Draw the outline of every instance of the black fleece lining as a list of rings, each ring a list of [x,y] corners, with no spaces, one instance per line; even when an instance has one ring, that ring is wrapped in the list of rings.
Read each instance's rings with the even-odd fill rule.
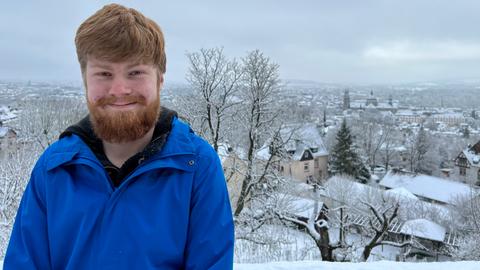
[[[88,115],[76,124],[69,127],[59,136],[62,138],[74,134],[80,137],[90,148],[104,167],[108,174],[113,187],[118,187],[123,181],[136,167],[159,151],[161,150],[171,130],[173,118],[177,116],[176,112],[162,106],[159,117],[155,126],[151,142],[140,152],[131,157],[119,168],[112,164],[105,154],[103,147],[102,141],[95,135]]]

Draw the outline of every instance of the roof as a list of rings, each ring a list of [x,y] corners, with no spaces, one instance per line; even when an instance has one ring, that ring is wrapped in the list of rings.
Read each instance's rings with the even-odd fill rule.
[[[409,199],[418,200],[418,199],[413,193],[406,189],[402,187],[397,187],[399,188],[394,188],[386,191],[385,194],[386,194],[392,197],[396,198],[400,200],[405,199]]]
[[[416,219],[412,220],[406,221],[400,231],[400,233],[411,235],[417,237],[442,242],[445,238],[446,233],[446,229],[440,225],[426,219]]]
[[[264,146],[256,152],[256,157],[262,160],[269,160],[269,159],[271,155],[269,151],[269,147],[268,146]]]
[[[286,194],[282,194],[282,200],[286,205],[285,209],[291,214],[301,217],[308,218],[312,217],[315,206],[316,201],[312,199],[304,198],[296,196]],[[324,204],[320,201],[318,201],[318,206],[317,210],[319,213]]]
[[[468,161],[470,165],[471,166],[476,167],[480,167],[480,141],[475,144],[476,145],[470,146],[462,151],[463,154]]]
[[[399,102],[396,100],[392,100],[392,104],[391,104],[388,102],[377,101],[377,105],[369,104],[368,106],[371,105],[373,105],[372,108],[383,109],[397,109],[399,106]],[[350,108],[354,109],[367,108],[368,100],[364,99],[360,99],[362,100],[355,100],[350,102]]]
[[[466,149],[461,152],[464,154],[470,165],[471,166],[476,167],[480,167],[480,154],[476,154],[475,152],[470,150],[471,149]]]
[[[468,185],[458,182],[421,174],[416,175],[396,173],[389,171],[379,183],[381,186],[393,189],[396,188],[402,187],[415,195],[445,203],[452,204],[454,199],[459,196],[469,195],[472,191]]]
[[[1,107],[0,105],[0,121],[10,120],[11,119],[16,118],[16,115],[12,112],[10,110],[7,106],[2,105]]]
[[[6,136],[9,130],[9,128],[7,127],[0,127],[0,138]]]
[[[309,151],[309,148],[304,145],[305,144],[299,143],[298,142],[295,152],[292,156],[292,159],[298,161],[300,161],[302,158],[305,152],[305,151]],[[307,154],[308,156],[308,153]]]
[[[306,124],[296,124],[287,126],[281,130],[280,135],[281,133],[282,140],[286,143],[285,147],[287,151],[297,151],[300,143],[303,147],[311,149],[315,149],[317,151],[312,151],[313,156],[315,157],[328,155],[328,151],[316,126],[310,122]]]
[[[324,185],[324,189],[320,191],[321,194],[332,199],[341,201],[347,204],[353,204],[356,199],[357,201],[358,196],[362,196],[366,195],[370,196],[381,195],[383,191],[379,188],[372,186],[360,183],[352,180],[347,176],[335,175],[330,177]]]

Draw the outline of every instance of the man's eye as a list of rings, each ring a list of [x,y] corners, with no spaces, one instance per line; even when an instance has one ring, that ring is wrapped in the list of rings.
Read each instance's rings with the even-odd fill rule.
[[[129,75],[134,76],[139,75],[143,73],[142,71],[133,71],[129,73],[131,74]]]
[[[105,77],[110,77],[111,75],[111,73],[107,72],[101,72],[97,73],[98,76]]]

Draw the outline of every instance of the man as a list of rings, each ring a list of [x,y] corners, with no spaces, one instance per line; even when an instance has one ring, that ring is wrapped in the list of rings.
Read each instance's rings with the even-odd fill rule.
[[[85,87],[89,116],[62,133],[59,140],[45,151],[35,166],[18,211],[4,263],[5,269],[233,269],[233,221],[222,168],[217,155],[207,143],[192,132],[187,125],[178,120],[175,112],[160,106],[159,93],[162,87],[166,64],[163,35],[157,24],[135,10],[112,4],[104,7],[89,18],[79,27],[75,41]]]

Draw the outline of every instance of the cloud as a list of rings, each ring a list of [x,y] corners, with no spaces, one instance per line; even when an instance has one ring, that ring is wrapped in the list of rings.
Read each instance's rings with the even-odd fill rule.
[[[465,61],[480,60],[480,43],[472,43],[457,41],[415,41],[404,40],[400,41],[390,42],[384,44],[374,45],[366,48],[363,53],[363,57],[368,61],[383,61],[393,63],[416,62],[447,61]]]

